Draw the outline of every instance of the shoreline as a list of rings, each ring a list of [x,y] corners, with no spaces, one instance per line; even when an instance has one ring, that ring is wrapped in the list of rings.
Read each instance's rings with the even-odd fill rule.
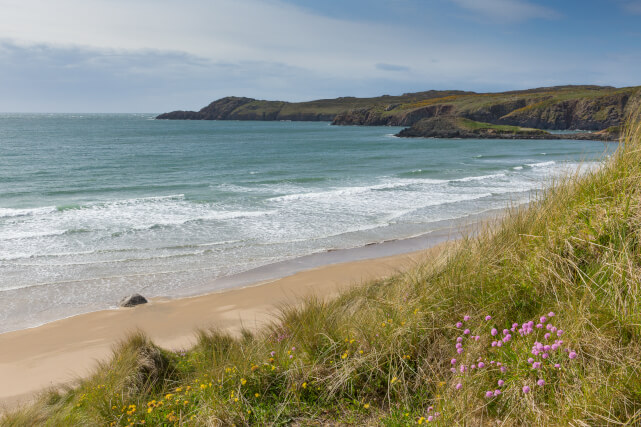
[[[149,303],[132,308],[108,309],[75,315],[38,326],[0,334],[0,348],[5,349],[0,355],[0,412],[28,403],[46,389],[72,385],[78,380],[91,374],[97,363],[110,357],[114,345],[132,332],[143,331],[158,345],[169,350],[185,349],[194,344],[197,330],[214,327],[233,333],[243,328],[256,329],[274,319],[279,306],[299,303],[311,296],[330,298],[336,296],[341,290],[400,273],[436,258],[454,242],[462,237],[471,235],[483,224],[499,216],[505,209],[494,209],[460,218],[442,221],[446,226],[414,237],[387,241],[349,249],[330,250],[258,268],[211,282],[225,281],[226,287],[172,298],[166,297],[150,298]]]
[[[429,248],[441,242],[457,238],[465,234],[478,224],[484,222],[488,219],[500,216],[504,208],[495,208],[458,217],[426,223],[428,231],[409,236],[367,243],[361,246],[342,248],[330,248],[309,254],[267,264],[234,274],[211,279],[204,285],[191,286],[187,283],[170,295],[147,295],[143,289],[132,286],[130,294],[139,293],[149,299],[176,300],[229,291],[275,280],[308,270],[340,263],[365,260],[402,254]],[[102,311],[118,309],[118,298],[108,305],[87,307],[88,310],[52,318],[47,316],[40,321],[0,332],[0,337],[4,334],[38,328],[59,321]]]
[[[430,248],[392,256],[340,263],[309,269],[279,279],[255,283],[250,286],[179,299],[156,298],[141,306],[87,313],[48,323],[38,327],[0,334],[0,379],[0,412],[28,403],[46,389],[72,385],[78,380],[91,374],[98,362],[108,360],[114,345],[132,332],[143,331],[158,345],[169,350],[185,349],[196,343],[197,330],[214,327],[233,333],[243,328],[256,329],[274,319],[279,306],[299,303],[311,296],[326,298],[334,297],[342,290],[399,273],[435,258],[448,246],[449,242],[440,242]]]

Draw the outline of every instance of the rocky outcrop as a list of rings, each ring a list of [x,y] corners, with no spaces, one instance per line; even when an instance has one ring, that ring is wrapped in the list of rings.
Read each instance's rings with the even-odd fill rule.
[[[519,126],[497,125],[475,121],[455,116],[440,116],[420,120],[412,126],[401,131],[395,136],[405,137],[446,138],[479,139],[561,139],[614,141],[619,139],[618,128],[610,128],[603,131],[590,133],[554,134],[540,129],[517,127]]]
[[[133,307],[138,305],[145,304],[148,302],[146,298],[139,294],[134,294],[121,299],[121,300],[119,304],[120,307]]]
[[[181,110],[162,114],[156,117],[156,119],[181,120],[227,120],[232,119],[232,113],[239,107],[254,101],[254,99],[242,97],[226,97],[211,103],[197,112],[193,111],[183,111]]]

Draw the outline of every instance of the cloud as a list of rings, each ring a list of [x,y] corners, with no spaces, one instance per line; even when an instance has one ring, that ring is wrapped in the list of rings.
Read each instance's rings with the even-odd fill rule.
[[[382,63],[377,63],[375,67],[380,70],[387,71],[409,71],[410,69],[409,67],[405,66],[392,64]]]
[[[560,17],[559,13],[551,9],[523,0],[450,0],[461,7],[476,12],[478,12],[494,20],[520,21],[532,19],[554,19]]]

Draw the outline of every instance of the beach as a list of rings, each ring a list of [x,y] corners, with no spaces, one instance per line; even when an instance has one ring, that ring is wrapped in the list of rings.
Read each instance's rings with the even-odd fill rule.
[[[244,287],[200,296],[172,300],[160,298],[152,299],[147,305],[88,313],[49,323],[38,327],[0,334],[0,379],[0,407],[9,408],[28,402],[43,389],[69,384],[90,374],[98,362],[108,360],[113,346],[132,332],[142,331],[157,344],[167,349],[175,350],[186,349],[195,343],[195,335],[198,329],[217,328],[234,333],[244,327],[253,331],[273,319],[280,306],[291,304],[297,304],[309,297],[331,298],[344,289],[401,272],[435,258],[448,243],[439,243],[433,248],[385,257],[327,265],[296,273],[289,276]]]

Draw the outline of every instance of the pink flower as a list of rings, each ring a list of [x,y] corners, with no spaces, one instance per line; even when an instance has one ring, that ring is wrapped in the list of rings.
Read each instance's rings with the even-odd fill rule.
[[[455,390],[460,390],[462,388],[462,384],[461,383],[457,383],[455,387],[457,389]]]
[[[460,372],[463,373],[466,371],[466,366],[464,365],[460,365]]]
[[[547,359],[548,357],[548,353],[543,353],[541,357],[544,359]]]
[[[484,362],[479,362],[478,365],[479,368],[484,368],[485,366]]]
[[[497,396],[501,394],[501,390],[497,389],[494,391],[494,396]]]
[[[557,363],[557,364],[554,365],[555,368],[560,369],[561,365]]]
[[[453,373],[456,373],[456,369],[453,367],[451,369],[450,367],[450,371]]]
[[[503,329],[503,335],[505,335],[509,334],[509,330],[507,329]]]
[[[433,421],[434,417],[431,415],[427,417],[427,421],[429,422]]]
[[[455,344],[455,348],[456,348],[458,349],[463,347],[463,346],[460,342]]]
[[[554,343],[551,347],[551,350],[556,351],[559,347],[559,345],[555,343],[555,345]]]
[[[471,369],[475,369],[476,367],[475,363],[474,365],[473,363],[470,367]]]
[[[536,325],[536,328],[540,329],[543,328],[543,325],[540,323]]]
[[[547,320],[548,319],[544,316],[541,316],[540,319],[540,323],[545,323]]]
[[[462,354],[463,353],[463,349],[462,348],[458,348],[457,351],[458,354]]]
[[[465,336],[466,335],[470,334],[470,330],[469,329],[465,329],[464,332]]]
[[[431,412],[433,409],[433,407],[431,406],[429,407],[428,408],[428,412]]]
[[[462,342],[463,338],[461,337],[457,337],[456,341],[459,343]]]
[[[464,321],[468,321],[470,320],[470,316],[469,315],[465,315],[463,318]]]
[[[487,321],[491,320],[492,317],[489,315],[488,314],[485,318],[486,322]]]
[[[271,357],[274,357],[276,353],[274,352],[276,351],[271,351],[270,354]]]
[[[556,332],[558,337],[561,337],[563,335],[564,331],[560,329]]]
[[[527,362],[531,364],[532,362],[533,364],[534,360],[533,358],[529,358],[528,357]]]
[[[546,333],[544,336],[544,339],[548,340],[549,338],[550,340],[551,335],[550,333]]]
[[[500,379],[499,378],[498,382],[497,382],[499,387],[502,387],[504,384],[504,380]]]
[[[532,364],[532,368],[535,369],[539,369],[541,365],[541,362],[535,362]]]
[[[528,386],[524,386],[522,389],[523,393],[527,394],[528,393],[530,392],[530,387]]]
[[[572,350],[569,354],[569,358],[571,359],[575,359],[577,357],[577,353],[573,351]]]
[[[454,365],[455,365],[457,361],[454,357],[452,360],[451,358],[451,364]]]
[[[543,379],[539,379],[537,382],[537,385],[541,386],[541,387],[545,385],[545,381]]]
[[[478,335],[474,337],[474,340],[477,341],[480,339],[480,335],[479,337]]]
[[[490,398],[494,396],[494,393],[491,391],[487,391],[486,393],[486,397],[489,398]]]
[[[504,373],[507,371],[507,368],[503,366],[501,366],[500,369],[501,372]]]
[[[461,328],[463,326],[462,321],[461,323],[460,321],[456,323],[456,327],[458,328]]]
[[[548,312],[548,317],[554,317],[555,315],[555,313],[554,312],[550,312],[549,314]]]
[[[512,326],[514,328],[518,328],[519,324],[517,323],[513,323]]]
[[[503,344],[502,341],[498,341],[497,343],[497,347],[502,347]]]
[[[496,336],[498,334],[498,330],[495,328],[494,327],[491,331],[491,335],[494,336]]]

